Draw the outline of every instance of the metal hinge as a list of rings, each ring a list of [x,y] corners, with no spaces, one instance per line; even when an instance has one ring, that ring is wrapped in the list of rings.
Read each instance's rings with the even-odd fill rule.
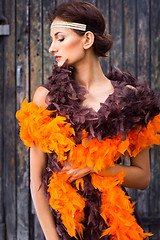
[[[6,17],[2,16],[1,18],[0,16],[0,33],[1,37],[3,34],[5,36],[10,35],[10,25],[8,23],[8,19]]]

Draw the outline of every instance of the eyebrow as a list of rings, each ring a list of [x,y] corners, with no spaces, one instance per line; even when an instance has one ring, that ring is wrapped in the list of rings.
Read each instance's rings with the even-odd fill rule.
[[[53,35],[56,37],[59,33],[63,34],[63,32],[57,32]],[[51,38],[53,37],[51,36],[50,34]]]
[[[56,32],[55,35],[56,36],[60,33],[64,33],[62,32]]]

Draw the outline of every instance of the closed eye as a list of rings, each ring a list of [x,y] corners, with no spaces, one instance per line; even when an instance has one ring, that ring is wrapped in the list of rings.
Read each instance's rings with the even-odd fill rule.
[[[65,38],[62,38],[58,39],[58,41],[62,42],[64,39]]]

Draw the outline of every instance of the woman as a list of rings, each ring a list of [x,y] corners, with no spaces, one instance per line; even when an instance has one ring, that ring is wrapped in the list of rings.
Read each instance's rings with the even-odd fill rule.
[[[158,96],[144,84],[140,84],[129,74],[118,70],[110,72],[106,77],[103,73],[99,61],[100,56],[106,56],[112,45],[113,41],[111,36],[105,33],[105,20],[97,8],[87,2],[71,2],[62,5],[50,12],[49,16],[51,23],[50,33],[52,40],[49,52],[54,54],[57,63],[48,84],[39,87],[36,91],[32,103],[23,103],[22,110],[17,113],[17,117],[21,122],[21,137],[26,145],[30,147],[30,161],[31,193],[38,217],[45,236],[47,240],[70,239],[77,239],[97,240],[103,235],[102,239],[144,239],[151,234],[146,234],[136,221],[133,206],[121,186],[144,190],[148,186],[150,179],[150,169],[148,148],[153,144],[160,144],[160,140],[157,134],[158,129],[160,108]],[[119,163],[122,156],[130,156],[131,166],[124,166]],[[47,201],[44,193],[44,187],[47,195]]]

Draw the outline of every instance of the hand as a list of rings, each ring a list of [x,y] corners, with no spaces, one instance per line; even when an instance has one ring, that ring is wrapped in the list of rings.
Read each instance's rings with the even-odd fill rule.
[[[62,172],[66,172],[69,176],[68,181],[70,183],[75,180],[85,176],[90,173],[94,172],[94,171],[93,167],[86,167],[82,169],[78,168],[72,168],[72,165],[66,162],[64,167],[62,168]]]

